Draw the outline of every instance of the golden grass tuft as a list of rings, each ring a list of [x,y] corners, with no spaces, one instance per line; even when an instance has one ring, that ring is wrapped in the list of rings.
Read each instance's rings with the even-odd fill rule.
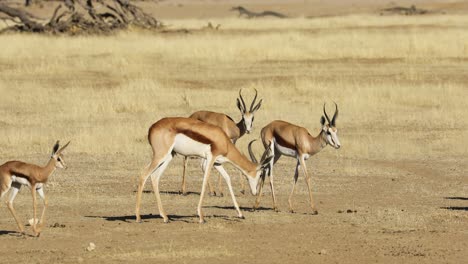
[[[166,116],[187,116],[193,111],[205,109],[227,113],[238,121],[240,115],[234,104],[238,89],[243,88],[252,96],[252,88],[258,89],[264,103],[256,118],[254,134],[240,142],[239,146],[244,150],[249,139],[257,137],[261,127],[275,119],[282,119],[305,126],[314,134],[318,132],[323,103],[327,102],[332,113],[332,101],[337,101],[341,109],[338,124],[343,147],[339,152],[328,151],[326,155],[378,159],[421,159],[465,155],[467,123],[464,99],[467,95],[465,70],[468,53],[468,32],[459,27],[468,22],[464,16],[396,17],[349,16],[336,18],[271,20],[256,21],[229,19],[219,21],[223,26],[221,31],[168,35],[133,33],[122,33],[115,36],[59,37],[28,35],[0,35],[0,90],[2,101],[0,108],[0,150],[10,156],[31,152],[48,152],[55,139],[72,140],[71,151],[95,154],[124,153],[138,156],[150,152],[146,139],[147,128],[155,121]],[[198,24],[190,20],[175,20],[168,23],[178,27]]]

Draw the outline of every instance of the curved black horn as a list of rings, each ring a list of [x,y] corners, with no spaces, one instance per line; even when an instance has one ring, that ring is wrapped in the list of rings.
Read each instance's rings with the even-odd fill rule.
[[[331,123],[329,118],[326,112],[326,108],[325,107],[326,103],[324,103],[324,107],[323,108],[324,114],[329,124]]]
[[[251,104],[250,108],[250,112],[252,112],[254,108],[254,107],[257,97],[258,94],[256,89],[254,87],[255,92],[255,96]]]
[[[336,102],[333,103],[335,103],[335,107],[336,107],[334,115],[332,119],[331,124],[333,126],[335,126],[335,122],[338,115],[338,108]]]
[[[241,100],[242,106],[243,104],[244,111],[245,113],[246,109],[246,105],[244,100],[241,94],[242,88],[239,90],[239,96]]]
[[[252,161],[252,162],[257,163],[258,163],[258,162],[252,150],[252,145],[256,140],[257,139],[253,140],[248,144],[248,149],[250,157]]]

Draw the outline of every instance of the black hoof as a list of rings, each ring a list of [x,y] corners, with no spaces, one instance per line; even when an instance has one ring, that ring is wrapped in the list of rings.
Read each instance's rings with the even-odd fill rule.
[[[238,216],[239,219],[245,219],[245,216]]]

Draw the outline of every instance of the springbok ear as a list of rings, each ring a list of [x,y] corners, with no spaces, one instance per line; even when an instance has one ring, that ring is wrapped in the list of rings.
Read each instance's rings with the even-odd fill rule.
[[[59,140],[57,140],[53,148],[52,155],[56,153],[58,151],[59,147]]]
[[[320,122],[323,127],[325,125],[325,121],[326,121],[324,116],[321,116],[321,118]]]
[[[67,148],[70,143],[70,141],[68,142],[56,152],[59,154],[61,154],[65,148]]]
[[[240,113],[245,113],[245,108],[244,110],[241,102],[239,98],[237,98],[237,105],[238,109],[242,112]]]

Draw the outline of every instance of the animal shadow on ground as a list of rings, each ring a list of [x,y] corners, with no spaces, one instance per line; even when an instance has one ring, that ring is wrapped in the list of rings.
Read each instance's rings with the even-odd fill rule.
[[[441,207],[441,209],[451,210],[458,211],[468,211],[468,207],[455,206],[452,206],[448,207]]]
[[[456,200],[468,200],[468,197],[444,197],[445,199]]]
[[[207,208],[214,208],[226,210],[235,210],[234,206],[204,206]],[[272,208],[260,207],[254,210],[258,211],[262,211],[273,210]],[[254,208],[248,207],[242,207],[241,205],[240,209],[246,211],[252,211],[253,209]]]
[[[8,235],[13,236],[21,236],[21,233],[17,232],[17,231],[1,230],[0,231],[0,236]]]
[[[162,191],[159,193],[163,194],[176,195],[181,195],[183,194],[179,191]],[[187,195],[198,195],[199,197],[200,193],[201,192],[187,192]],[[151,190],[145,190],[142,192],[146,194],[151,193],[155,193]],[[137,191],[138,190],[134,190],[133,193],[136,193]]]
[[[458,211],[468,211],[468,207],[464,206],[449,206],[447,207],[439,207],[442,209]],[[455,200],[461,200],[468,201],[468,197],[444,197],[444,199]]]
[[[128,223],[132,223],[135,222],[135,215],[127,215],[123,216],[84,216],[90,218],[95,218],[102,219],[108,221],[120,221]],[[198,223],[198,215],[168,215],[169,221],[178,221],[188,223]],[[234,221],[238,222],[240,219],[233,219],[231,217],[224,215],[205,215],[204,217],[209,219],[212,218],[220,218],[224,220],[230,221]],[[147,215],[140,215],[143,222],[148,222],[144,220],[157,219],[162,219],[161,215],[154,214],[156,215],[151,214]]]

